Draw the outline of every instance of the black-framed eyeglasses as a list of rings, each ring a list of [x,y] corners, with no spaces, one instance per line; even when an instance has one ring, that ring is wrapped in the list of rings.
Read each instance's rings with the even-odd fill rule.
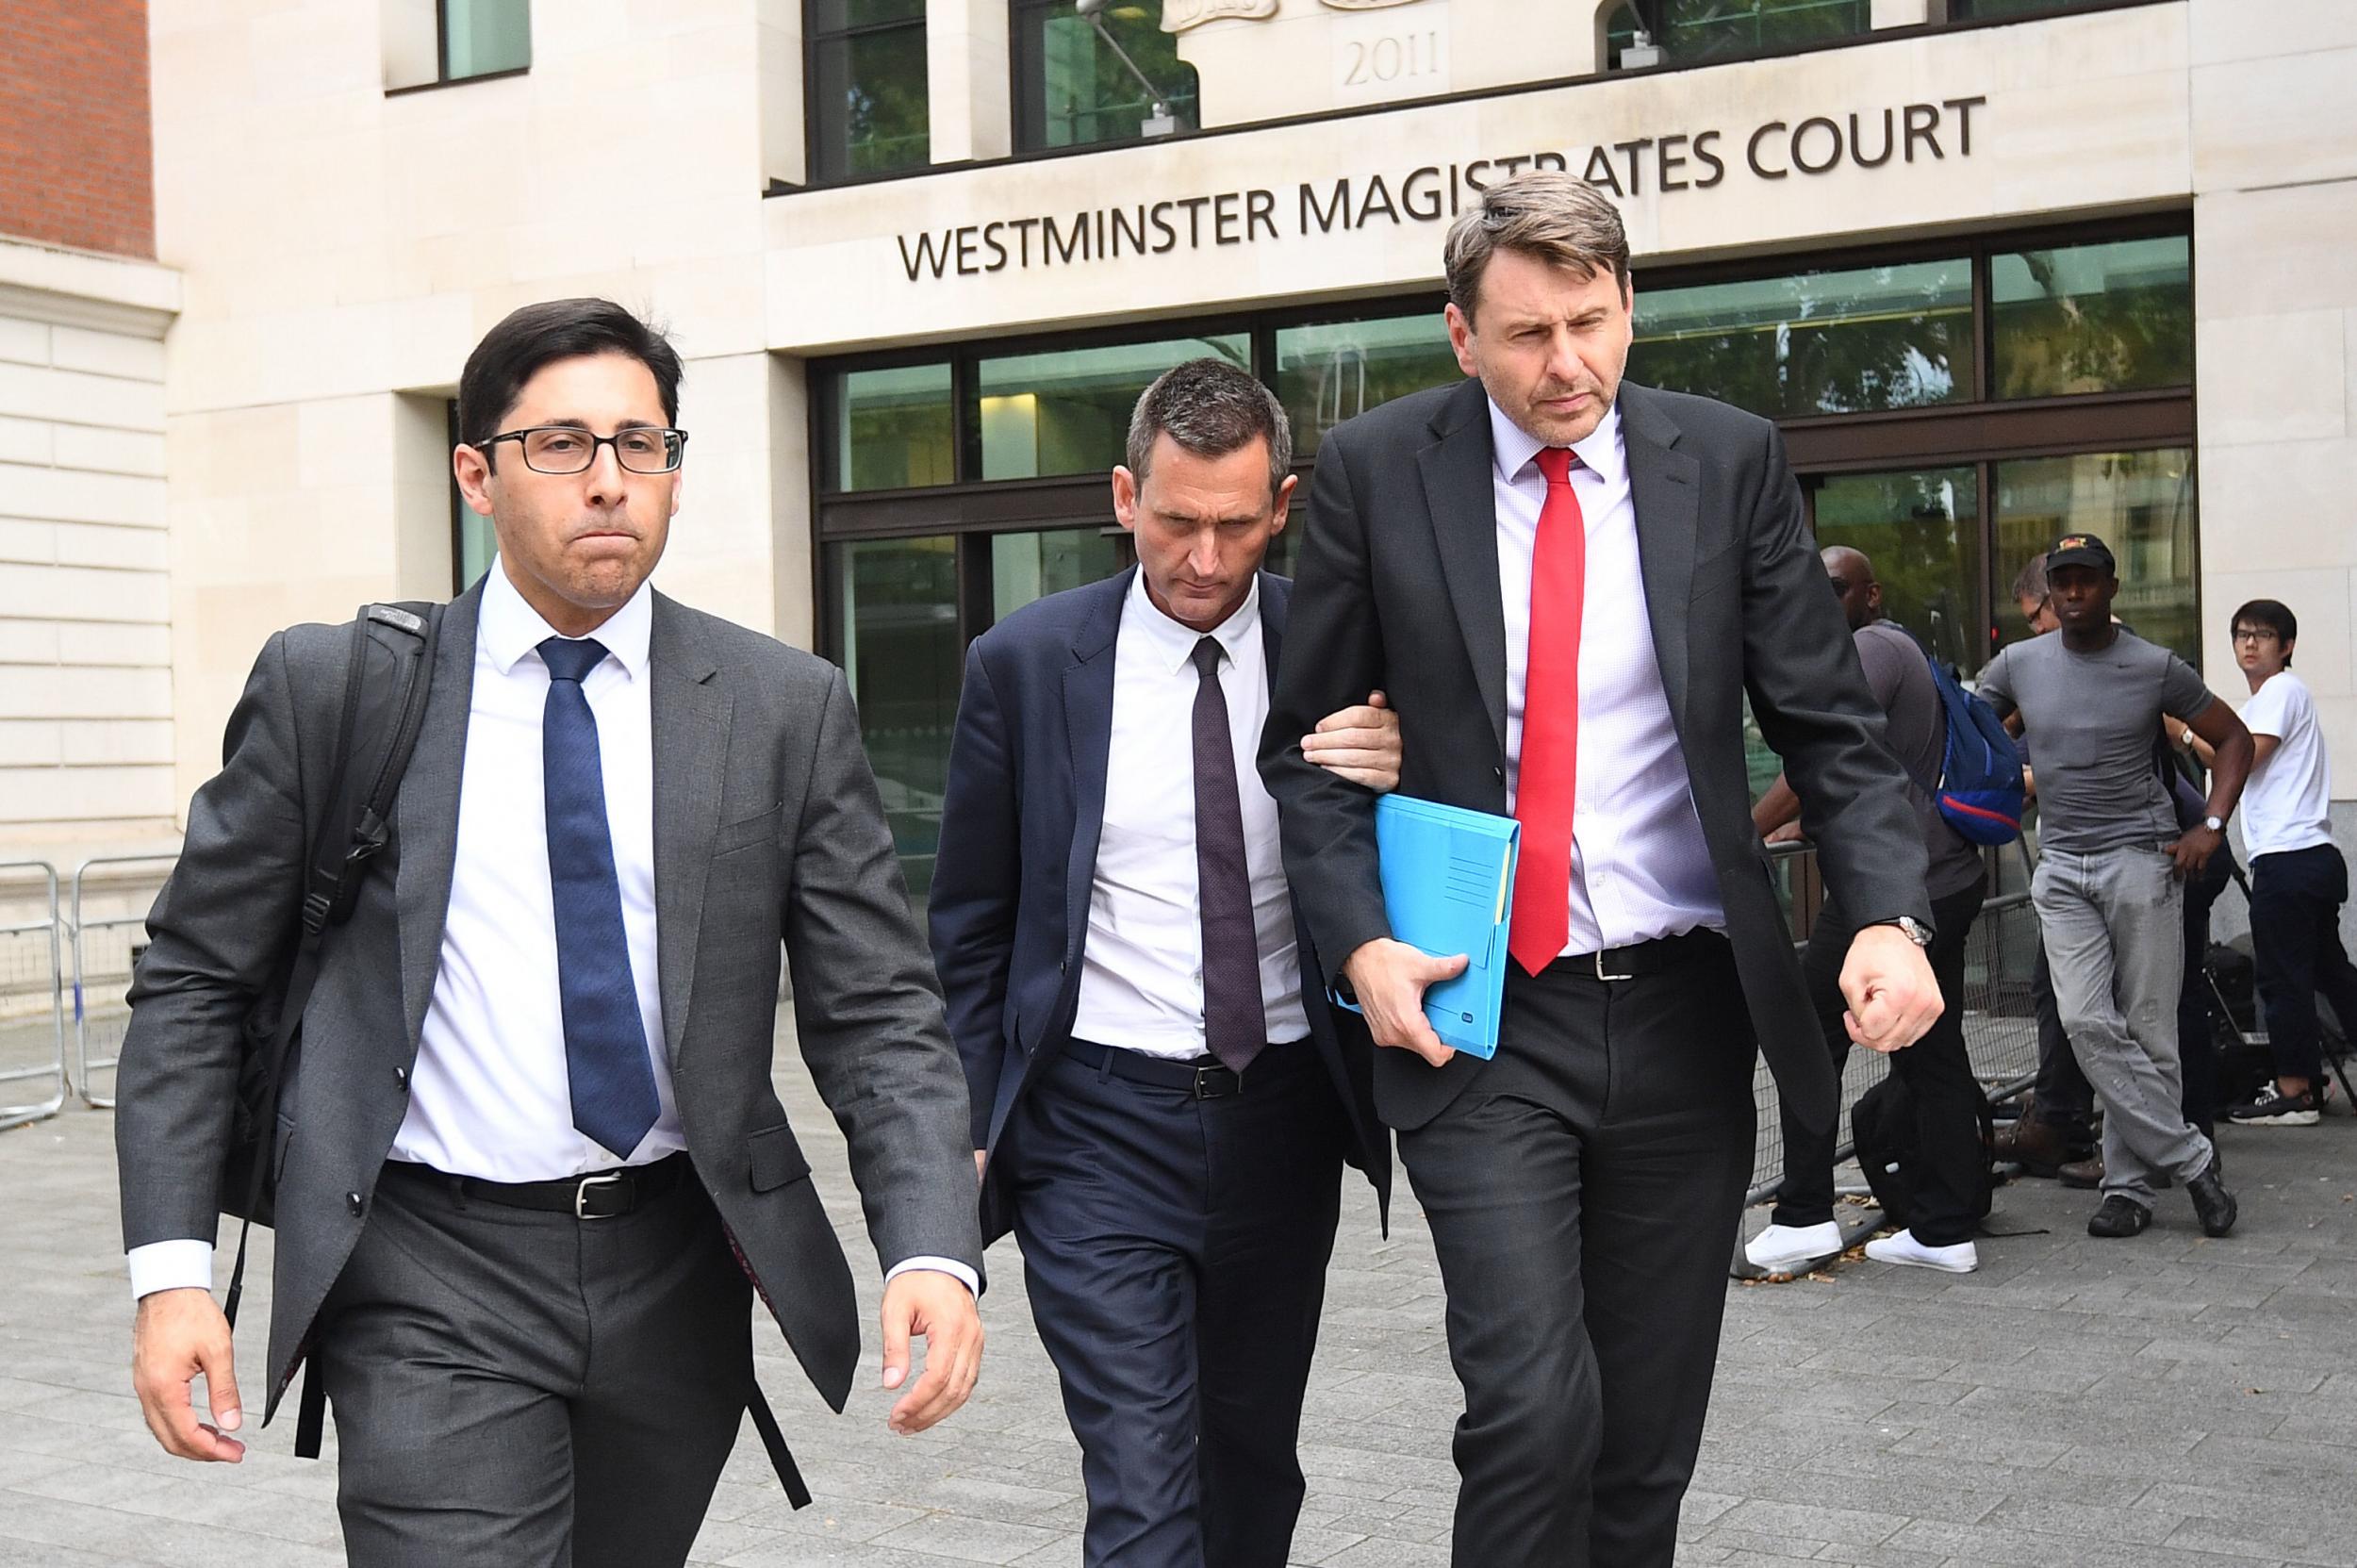
[[[2280,634],[2273,628],[2237,627],[2233,629],[2231,635],[2233,641],[2261,643],[2280,640]]]
[[[557,476],[584,472],[593,465],[599,446],[611,445],[621,469],[635,473],[656,474],[673,471],[680,468],[688,433],[675,428],[637,427],[621,430],[611,436],[598,436],[574,426],[543,426],[499,433],[482,444],[486,453],[500,442],[514,440],[520,446],[526,466],[536,471]]]

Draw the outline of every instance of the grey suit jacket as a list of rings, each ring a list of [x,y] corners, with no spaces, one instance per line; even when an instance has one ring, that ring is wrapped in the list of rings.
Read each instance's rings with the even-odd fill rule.
[[[655,595],[651,645],[659,984],[674,1092],[691,1159],[750,1275],[809,1377],[837,1410],[847,1399],[861,1344],[851,1275],[770,1079],[782,950],[790,963],[800,1046],[822,1097],[845,1130],[870,1234],[883,1266],[924,1254],[981,1265],[964,1084],[926,949],[915,924],[843,675],[826,661]],[[339,717],[349,628],[302,625],[271,637],[227,725],[223,770],[194,796],[181,860],[152,911],[119,1070],[118,1152],[125,1245],[214,1236],[243,1017],[297,930],[307,818],[326,788]],[[424,726],[397,800],[391,843],[370,867],[350,923],[330,932],[277,1131],[276,1246],[266,1420],[306,1351],[320,1308],[364,1226],[378,1175],[406,1110],[407,1084],[434,985],[453,870],[460,780],[474,669],[479,586],[446,614]]]
[[[1657,666],[1713,867],[1754,1032],[1789,1107],[1813,1127],[1832,1123],[1838,1091],[1771,882],[1768,856],[1752,824],[1741,713],[1745,695],[1765,739],[1782,755],[1829,889],[1860,924],[1908,915],[1929,925],[1924,848],[1904,783],[1814,547],[1776,426],[1722,403],[1623,383],[1618,399],[1635,505],[1640,571]],[[1492,446],[1484,388],[1471,380],[1396,400],[1329,431],[1319,449],[1294,588],[1287,658],[1277,674],[1260,765],[1281,809],[1287,874],[1330,975],[1366,940],[1389,935],[1378,879],[1371,797],[1303,759],[1297,741],[1322,714],[1379,685],[1400,717],[1404,752],[1399,792],[1502,815],[1506,809],[1506,641],[1497,554]],[[1376,1051],[1376,1104],[1392,1126],[1413,1129],[1438,1114],[1484,1066],[1463,1053],[1437,1070],[1403,1050]]]

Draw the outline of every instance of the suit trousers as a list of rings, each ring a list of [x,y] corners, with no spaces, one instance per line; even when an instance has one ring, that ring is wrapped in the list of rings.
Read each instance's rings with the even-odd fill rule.
[[[1709,1395],[1727,1285],[1727,1263],[1753,1161],[1755,1043],[1731,948],[1717,933],[1696,933],[1671,967],[1631,980],[1604,982],[1581,960],[1559,960],[1535,978],[1509,970],[1499,1053],[1432,1122],[1399,1134],[1399,1149],[1430,1228],[1446,1293],[1449,1350],[1467,1400],[1453,1444],[1460,1480],[1452,1560],[1465,1568],[1666,1568],[1673,1560],[1680,1502],[1691,1477]]]
[[[650,1568],[684,1562],[735,1437],[751,1386],[750,1292],[716,1212],[693,1175],[623,1216],[588,1220],[460,1197],[452,1181],[414,1167],[388,1167],[354,1250],[328,1297],[312,1358],[334,1411],[339,1453],[339,1506],[349,1561],[360,1568]]]
[[[1014,1216],[1034,1322],[1060,1378],[1068,1419],[1080,1444],[1088,1508],[1082,1560],[1092,1568],[1283,1568],[1306,1489],[1295,1448],[1338,1215],[1344,1131],[1342,1110],[1311,1042],[1271,1046],[1243,1074],[1241,1092],[1214,1098],[1115,1076],[1116,1050],[1098,1067],[1063,1056],[1029,1090],[1001,1154],[1011,1155]]]
[[[1987,1194],[1987,1156],[1981,1140],[1980,1109],[1984,1096],[1971,1065],[1962,1027],[1965,1012],[1963,982],[1970,934],[1984,899],[1978,884],[1933,901],[1934,937],[1926,954],[1943,1001],[1943,1014],[1918,1042],[1888,1056],[1888,1066],[1911,1090],[1921,1168],[1909,1231],[1925,1246],[1947,1246],[1972,1240]],[[1776,1224],[1809,1227],[1834,1218],[1835,1128],[1815,1134],[1788,1113],[1783,1115],[1785,1168],[1772,1218]],[[1804,972],[1838,1079],[1844,1073],[1851,1046],[1838,978],[1855,931],[1830,902],[1821,911],[1804,956]]]

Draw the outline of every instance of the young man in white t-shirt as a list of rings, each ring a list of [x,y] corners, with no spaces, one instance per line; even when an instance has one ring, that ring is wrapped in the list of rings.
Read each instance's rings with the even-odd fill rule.
[[[2236,657],[2253,695],[2240,716],[2254,737],[2256,761],[2241,801],[2252,880],[2250,908],[2254,959],[2278,1077],[2250,1102],[2227,1113],[2237,1124],[2271,1126],[2315,1125],[2320,1117],[2322,1065],[2316,994],[2325,994],[2345,1030],[2357,1025],[2357,974],[2339,940],[2339,910],[2348,896],[2348,867],[2328,828],[2329,760],[2310,692],[2290,669],[2298,622],[2289,607],[2271,600],[2255,600],[2238,608],[2230,625]]]

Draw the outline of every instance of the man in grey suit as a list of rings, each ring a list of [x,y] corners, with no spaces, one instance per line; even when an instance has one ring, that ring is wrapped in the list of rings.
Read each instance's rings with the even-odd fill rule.
[[[1455,1561],[1466,1568],[1667,1568],[1707,1403],[1733,1234],[1753,1153],[1752,1065],[1762,1048],[1794,1114],[1813,1129],[1831,1123],[1836,1088],[1749,812],[1741,700],[1784,759],[1831,892],[1858,923],[1840,979],[1855,1040],[1888,1050],[1919,1038],[1941,1005],[1920,943],[1929,939],[1923,840],[1839,611],[1825,584],[1774,425],[1722,404],[1624,382],[1632,332],[1628,242],[1611,203],[1576,176],[1540,171],[1492,186],[1449,234],[1447,325],[1466,382],[1397,400],[1332,429],[1322,441],[1261,765],[1282,814],[1286,870],[1327,978],[1355,987],[1377,1047],[1373,1090],[1430,1226],[1447,1295],[1447,1337],[1468,1406],[1458,1426]],[[1304,722],[1378,685],[1400,715],[1403,793],[1517,817],[1522,826],[1500,1044],[1488,1062],[1442,1047],[1420,1007],[1424,986],[1462,967],[1393,940],[1380,884],[1372,798],[1303,758]]]
[[[755,1388],[749,1334],[756,1290],[820,1393],[842,1409],[860,1348],[851,1277],[770,1079],[782,947],[790,960],[801,1052],[840,1124],[883,1269],[884,1387],[907,1382],[911,1336],[928,1338],[927,1366],[890,1411],[895,1430],[923,1429],[963,1403],[980,1368],[980,1251],[964,1081],[839,671],[818,659],[670,601],[648,587],[680,497],[679,357],[661,335],[605,300],[527,305],[485,337],[462,375],[456,483],[498,532],[499,561],[445,613],[426,712],[384,852],[369,865],[350,922],[330,931],[277,1125],[276,1250],[264,1421],[305,1360],[336,1411],[342,1525],[354,1564],[642,1565],[683,1562]],[[228,724],[223,770],[195,796],[181,861],[154,909],[121,1063],[118,1149],[137,1314],[134,1378],[150,1428],[174,1455],[236,1461],[242,1418],[227,1328],[206,1287],[243,1019],[293,940],[304,886],[305,828],[327,784],[342,699],[347,632],[303,625],[271,638]],[[202,1372],[213,1419],[200,1422],[190,1391]]]

